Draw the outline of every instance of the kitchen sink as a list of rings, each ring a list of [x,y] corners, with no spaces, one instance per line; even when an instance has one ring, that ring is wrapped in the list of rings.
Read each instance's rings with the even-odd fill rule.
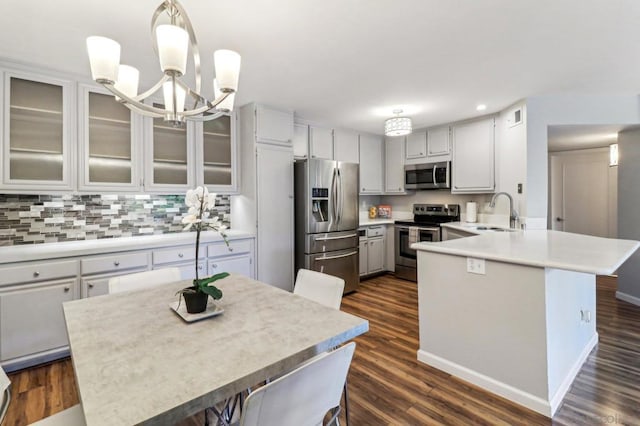
[[[475,229],[478,230],[484,231],[503,232],[514,232],[517,230],[513,229],[496,227],[488,226],[476,226]]]

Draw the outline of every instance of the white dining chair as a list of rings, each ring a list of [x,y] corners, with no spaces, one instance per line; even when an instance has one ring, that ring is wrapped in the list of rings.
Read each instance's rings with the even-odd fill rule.
[[[82,426],[86,425],[83,412],[80,404],[76,405],[32,424],[38,426]],[[0,424],[2,424],[4,420],[11,399],[10,386],[10,380],[2,368],[0,368],[0,389],[2,392],[2,405],[0,405]]]
[[[321,304],[334,309],[340,309],[345,282],[344,280],[338,277],[315,271],[304,269],[299,269],[297,274],[293,293],[314,301]]]
[[[177,268],[168,268],[164,269],[161,269],[119,276],[111,278],[108,282],[109,293],[117,293],[125,291],[140,290],[181,280],[180,270]]]
[[[314,426],[323,424],[323,420],[328,411],[332,410],[332,417],[328,424],[336,424],[340,410],[340,402],[343,388],[354,352],[356,344],[352,342],[332,351],[324,353],[287,374],[252,392],[247,398],[244,403],[240,421],[240,426]]]

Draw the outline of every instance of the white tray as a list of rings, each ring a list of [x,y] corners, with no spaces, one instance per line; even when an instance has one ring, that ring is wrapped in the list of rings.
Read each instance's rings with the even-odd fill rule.
[[[184,301],[179,302],[174,302],[168,305],[170,308],[185,321],[189,323],[201,320],[207,318],[216,316],[222,314],[225,310],[218,306],[213,303],[208,303],[206,310],[203,312],[195,314],[188,313]]]

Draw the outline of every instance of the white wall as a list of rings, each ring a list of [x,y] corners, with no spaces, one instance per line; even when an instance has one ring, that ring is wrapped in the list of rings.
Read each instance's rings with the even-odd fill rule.
[[[640,123],[640,108],[638,96],[586,96],[564,95],[562,96],[552,96],[532,97],[526,99],[527,113],[527,141],[526,164],[527,174],[526,209],[528,218],[534,218],[546,222],[547,218],[548,188],[548,176],[547,165],[548,145],[547,130],[549,125],[577,124],[635,124]]]
[[[618,178],[618,238],[640,240],[640,129],[636,130],[624,131],[618,134],[619,155]],[[618,290],[617,297],[635,304],[640,305],[640,253],[636,252],[624,263],[618,271]]]

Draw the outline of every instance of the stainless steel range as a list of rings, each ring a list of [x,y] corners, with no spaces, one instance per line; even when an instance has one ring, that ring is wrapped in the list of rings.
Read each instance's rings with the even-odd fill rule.
[[[441,241],[441,232],[440,223],[460,221],[460,206],[456,204],[414,204],[413,208],[414,216],[414,221],[395,221],[395,273],[396,277],[413,281],[417,281],[417,256],[416,251],[410,248],[411,244],[418,242],[434,242]]]

